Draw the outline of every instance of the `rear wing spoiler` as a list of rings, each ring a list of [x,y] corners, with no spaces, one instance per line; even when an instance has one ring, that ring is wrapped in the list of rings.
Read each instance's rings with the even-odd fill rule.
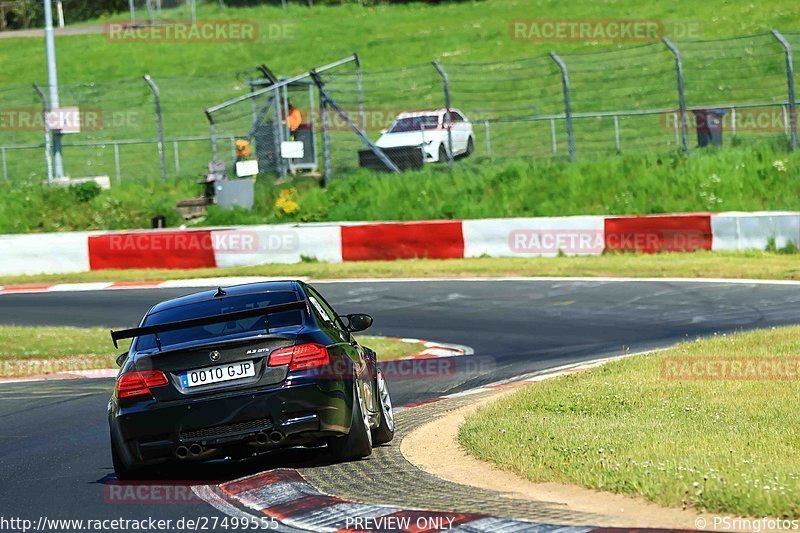
[[[238,311],[210,316],[196,318],[116,331],[111,330],[111,337],[115,347],[118,348],[118,340],[153,334],[156,335],[156,343],[160,351],[161,345],[158,339],[158,333],[183,329],[258,316],[265,316],[265,327],[268,332],[269,326],[268,315],[287,311],[304,309],[308,311],[307,303],[301,300],[294,302]]]

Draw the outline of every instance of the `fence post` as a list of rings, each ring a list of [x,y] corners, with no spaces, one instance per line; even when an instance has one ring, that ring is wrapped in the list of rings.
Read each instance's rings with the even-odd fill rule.
[[[153,92],[155,104],[155,110],[158,134],[158,148],[161,170],[162,181],[166,182],[167,178],[164,148],[163,118],[162,117],[160,102],[160,94],[157,86],[149,75],[145,75],[143,78]]]
[[[555,119],[551,118],[550,121],[551,140],[552,148],[552,153],[554,159],[557,155],[557,143],[556,132]]]
[[[452,123],[450,111],[451,107],[449,87],[449,82],[447,74],[441,66],[438,61],[431,62],[442,78],[443,82],[444,94],[446,113],[449,159],[448,162],[450,170],[452,170],[454,165],[454,158],[452,136],[452,131],[451,127]]]
[[[275,108],[275,119],[273,129],[273,134],[275,147],[276,169],[280,178],[283,179],[287,177],[287,169],[281,153],[281,148],[284,137],[284,128],[282,125],[283,116],[288,116],[288,113],[284,115],[281,110],[281,104],[280,89],[278,88],[272,90],[273,104]]]
[[[7,168],[6,152],[6,148],[1,146],[0,150],[0,154],[2,161],[3,178],[6,180],[8,179]]]
[[[174,141],[173,143],[174,163],[176,174],[180,174],[180,161],[178,141]]]
[[[561,71],[563,91],[564,97],[565,115],[568,139],[568,149],[571,162],[575,160],[575,152],[570,97],[568,74],[567,68],[565,64],[555,52],[550,52],[550,55],[556,63]]]
[[[38,83],[33,83],[33,87],[42,101],[43,124],[45,124],[44,128],[45,148],[45,153],[46,171],[48,182],[52,182],[53,176],[52,156],[50,142],[50,136],[46,126],[47,114],[49,110],[46,96]]]
[[[330,139],[328,129],[328,112],[327,103],[321,92],[319,96],[320,101],[319,104],[321,112],[321,122],[323,149],[323,187],[327,188],[331,179],[331,166]]]
[[[490,125],[489,120],[485,120],[485,128],[486,144],[486,148],[487,156],[491,157],[491,144],[490,129]]]
[[[794,151],[797,149],[797,120],[796,105],[794,89],[794,82],[793,59],[791,46],[781,33],[775,29],[771,31],[784,48],[786,65],[789,106],[789,119],[791,143],[791,150]]]
[[[621,153],[620,137],[619,124],[618,116],[615,115],[614,118],[615,141],[615,144],[617,153]]]
[[[366,118],[364,110],[364,105],[363,82],[361,63],[358,54],[354,53],[353,55],[355,59],[356,69],[356,78],[358,98],[359,115],[361,118],[361,129],[366,132]]]
[[[673,120],[674,131],[675,139],[676,146],[681,146],[680,136],[679,129],[679,119],[678,114],[673,112],[672,114]]]
[[[216,128],[211,115],[207,112],[207,116],[210,123],[209,128],[210,132],[211,152],[211,157],[212,161],[216,161],[217,159],[216,133]]]
[[[116,182],[120,184],[121,178],[120,154],[119,149],[119,143],[114,143],[114,153]]]
[[[668,38],[664,37],[662,40],[666,46],[675,57],[677,82],[679,99],[679,115],[681,126],[681,131],[682,145],[684,153],[688,154],[689,150],[688,145],[687,131],[686,114],[686,107],[684,87],[684,79],[681,55],[677,48]]]

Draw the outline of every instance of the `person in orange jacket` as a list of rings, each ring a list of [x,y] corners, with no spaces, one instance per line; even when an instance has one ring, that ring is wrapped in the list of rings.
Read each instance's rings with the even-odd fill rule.
[[[296,131],[302,123],[302,115],[299,109],[297,109],[292,103],[288,103],[288,116],[286,121],[288,125],[290,134],[290,139],[294,140],[294,135]]]

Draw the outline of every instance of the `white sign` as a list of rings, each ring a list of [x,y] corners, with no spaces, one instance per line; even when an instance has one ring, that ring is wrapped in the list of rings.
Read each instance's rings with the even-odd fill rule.
[[[62,133],[80,133],[81,129],[81,124],[80,111],[78,107],[66,107],[51,110],[45,114],[45,126],[48,131],[56,130]]]
[[[303,142],[297,141],[285,141],[281,143],[281,156],[286,159],[302,159],[304,156],[304,146]]]
[[[248,160],[246,161],[238,161],[236,164],[236,173],[238,177],[245,177],[254,176],[259,173],[258,160]]]

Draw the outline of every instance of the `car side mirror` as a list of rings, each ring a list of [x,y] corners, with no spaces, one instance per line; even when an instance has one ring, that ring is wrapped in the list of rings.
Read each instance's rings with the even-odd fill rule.
[[[121,367],[127,358],[129,353],[130,352],[126,351],[118,356],[117,357],[115,361],[118,367]]]
[[[360,314],[350,314],[346,315],[347,321],[347,330],[351,332],[356,332],[365,330],[369,328],[373,323],[373,319],[370,315],[366,314],[358,313]]]

